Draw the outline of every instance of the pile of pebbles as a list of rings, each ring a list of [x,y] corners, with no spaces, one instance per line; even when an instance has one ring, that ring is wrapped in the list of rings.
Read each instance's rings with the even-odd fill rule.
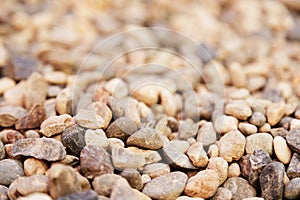
[[[199,2],[190,0],[184,1],[159,0],[145,1],[104,0],[100,1],[17,1],[3,1],[0,10],[0,200],[80,200],[148,200],[152,199],[167,200],[261,200],[300,199],[300,14],[300,4],[295,1],[284,0],[280,1],[232,0],[208,1]],[[164,28],[141,28],[146,26],[158,26]]]

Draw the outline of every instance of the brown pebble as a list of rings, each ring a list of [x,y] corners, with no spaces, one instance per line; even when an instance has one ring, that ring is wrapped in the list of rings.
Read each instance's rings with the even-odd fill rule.
[[[93,187],[95,191],[96,192],[100,195],[108,196],[109,197],[113,188],[117,181],[118,180],[123,178],[119,175],[113,174],[103,174],[103,175],[95,177],[92,183]]]
[[[137,127],[135,123],[129,118],[125,117],[121,117],[117,119],[109,125],[106,131],[107,137],[112,137],[119,138],[123,140],[127,139],[127,138],[135,132],[137,131]]]
[[[27,114],[27,112],[24,108],[17,106],[5,106],[0,108],[0,126],[4,127],[8,127],[12,126],[22,117],[26,114]]]
[[[250,185],[246,180],[240,177],[234,177],[227,179],[225,183],[224,182],[223,187],[230,190],[232,195],[232,199],[235,200],[247,198],[256,196],[256,192],[255,188]]]
[[[71,116],[67,114],[63,114],[63,115],[51,117],[42,122],[40,131],[44,136],[49,137],[56,135],[63,132],[66,128],[73,126],[75,123],[75,121]]]
[[[41,105],[37,104],[33,104],[30,106],[32,106],[28,113],[18,120],[15,125],[17,130],[22,129],[30,129],[39,128],[42,122],[45,120],[46,116],[44,108]]]
[[[155,150],[160,149],[163,145],[162,139],[161,139],[159,134],[152,128],[143,128],[132,134],[127,140],[127,145],[132,145],[137,146],[143,148]]]
[[[141,174],[135,169],[124,169],[121,173],[120,175],[127,180],[131,187],[138,190],[141,190],[143,186]]]
[[[25,160],[23,166],[24,164],[24,172],[26,176],[31,176],[37,174],[39,174],[44,175],[48,169],[48,168],[47,164],[43,161],[38,159],[33,158],[29,158]]]
[[[19,132],[15,130],[9,129],[5,129],[0,132],[0,140],[5,144],[9,143],[12,144],[19,140],[24,138],[24,136]]]

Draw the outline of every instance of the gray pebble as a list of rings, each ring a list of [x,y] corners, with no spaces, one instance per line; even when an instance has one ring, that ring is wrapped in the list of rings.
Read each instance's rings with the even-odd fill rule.
[[[16,160],[10,159],[5,159],[0,161],[0,185],[2,185],[9,186],[13,181],[19,177],[24,176],[24,172],[23,170],[22,163]]]
[[[295,178],[291,180],[286,186],[284,192],[284,197],[287,199],[299,199],[300,197],[300,178]]]
[[[287,176],[291,179],[295,178],[300,177],[300,164],[299,166],[300,160],[300,154],[296,153],[294,153],[291,160],[287,170]]]

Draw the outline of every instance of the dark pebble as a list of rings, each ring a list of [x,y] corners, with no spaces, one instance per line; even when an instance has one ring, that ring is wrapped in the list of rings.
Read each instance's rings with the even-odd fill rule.
[[[291,179],[295,178],[300,177],[300,154],[296,153],[294,153],[287,170],[287,176]]]
[[[79,192],[71,194],[61,197],[60,197],[56,200],[84,200],[82,199],[87,200],[98,200],[98,196],[97,193],[92,190],[88,190],[88,191]]]
[[[66,150],[68,153],[69,154],[79,157],[80,153],[86,144],[85,141],[85,129],[77,125],[75,125],[64,130],[63,134],[62,135],[62,142],[63,144],[66,148]]]
[[[289,131],[287,135],[286,136],[286,140],[290,148],[294,151],[298,153],[300,153],[300,129],[297,129]]]
[[[284,197],[287,199],[300,199],[300,178],[295,178],[291,180],[286,186],[284,192]]]
[[[126,139],[135,132],[137,131],[137,127],[136,125],[130,118],[126,117],[121,117],[117,119],[112,123],[110,124],[106,131],[106,135],[110,138],[111,137],[118,138],[124,140]]]

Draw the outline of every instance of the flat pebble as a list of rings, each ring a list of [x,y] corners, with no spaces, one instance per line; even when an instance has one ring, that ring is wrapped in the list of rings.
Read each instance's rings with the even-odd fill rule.
[[[216,194],[214,195],[212,200],[230,200],[232,199],[232,195],[230,190],[222,187],[219,187],[217,190]]]
[[[251,135],[257,133],[258,130],[256,126],[245,122],[240,122],[242,123],[239,123],[238,127],[241,132],[245,135]]]
[[[256,195],[256,191],[248,182],[248,181],[240,177],[233,177],[228,179],[227,179],[223,186],[225,188],[231,191],[232,196],[232,200],[238,200],[251,197],[255,197]]]
[[[188,178],[187,175],[181,172],[174,172],[167,174],[153,179],[145,185],[144,190],[143,188],[143,193],[152,198],[157,199],[174,199],[180,195],[183,191],[186,184]]]
[[[43,161],[35,158],[29,158],[25,160],[23,166],[24,164],[24,172],[26,176],[31,176],[37,174],[44,175],[48,169],[48,168],[47,164]]]
[[[62,141],[63,145],[66,147],[66,151],[70,154],[79,157],[81,151],[84,147],[86,145],[85,140],[85,129],[77,125],[74,125],[74,126],[67,128],[63,131],[62,137]]]
[[[253,153],[255,149],[260,149],[270,154],[271,156],[273,153],[273,138],[270,134],[266,133],[258,133],[256,134],[251,135],[247,137],[246,138],[246,153],[249,154]]]
[[[65,114],[58,116],[54,116],[49,118],[42,122],[40,131],[44,136],[49,137],[62,133],[65,129],[74,125],[75,125],[75,121],[71,116],[67,114]]]
[[[186,186],[184,192],[187,195],[193,197],[197,197],[204,198],[204,199],[212,197],[216,192],[218,188],[219,184],[219,177],[217,172],[213,170],[209,169],[199,171],[196,175],[189,178]]]
[[[154,164],[145,165],[144,170],[143,168],[143,173],[148,175],[149,177],[153,179],[154,178],[170,173],[170,169],[169,165],[162,163],[152,163]]]
[[[112,137],[119,138],[123,140],[127,139],[127,138],[135,132],[137,131],[137,126],[130,118],[126,117],[120,117],[110,124],[106,130],[107,137]]]
[[[105,132],[101,129],[91,130],[93,129],[87,129],[84,136],[85,137],[85,141],[86,145],[93,145],[101,147],[106,149],[108,146],[109,145],[107,139]]]
[[[78,192],[66,195],[58,198],[57,200],[76,200],[80,199],[89,200],[98,200],[98,196],[97,193],[92,190],[88,190],[86,191]]]
[[[266,118],[264,114],[260,112],[254,112],[251,117],[249,121],[250,123],[259,127],[263,126],[265,123],[266,122]]]
[[[219,153],[220,157],[223,157],[227,162],[231,162],[234,160],[238,160],[243,156],[246,143],[246,139],[245,138],[240,131],[236,130],[234,130],[227,133],[222,137],[221,138],[219,142],[218,141]]]
[[[127,145],[132,145],[143,148],[155,150],[160,149],[163,145],[162,139],[161,139],[159,134],[155,131],[155,129],[149,127],[147,128],[143,128],[132,134],[127,140]]]
[[[228,116],[222,115],[224,116],[219,116],[214,122],[214,126],[215,130],[219,133],[224,134],[228,132],[233,130],[237,130],[238,128],[238,119],[234,117],[230,116]]]
[[[16,122],[15,126],[17,130],[22,129],[30,129],[39,128],[41,124],[45,119],[46,118],[46,114],[44,109],[43,106],[42,106],[38,104],[33,104],[30,109],[29,112],[22,117]]]
[[[24,172],[23,170],[22,163],[16,160],[12,159],[5,159],[0,161],[0,185],[9,186],[13,181],[19,177],[24,176]]]
[[[294,151],[298,153],[300,153],[300,129],[294,129],[296,130],[289,131],[287,135],[286,136],[286,140],[290,148]]]
[[[282,199],[283,195],[284,184],[283,182],[285,169],[283,164],[279,162],[273,161],[264,167],[260,175],[260,184],[262,193],[262,197],[266,200],[278,199]]]
[[[291,180],[286,186],[284,190],[284,197],[287,199],[299,199],[300,197],[300,178],[295,178]]]
[[[245,120],[252,115],[252,111],[249,106],[245,103],[228,103],[225,108],[225,114],[238,118],[236,119]]]
[[[300,159],[300,154],[296,153],[294,153],[291,160],[289,165],[287,169],[287,176],[291,179],[295,178],[300,177],[300,165],[299,167]]]
[[[200,142],[204,145],[202,146],[208,146],[215,143],[217,139],[216,131],[214,129],[213,123],[211,122],[206,122],[199,130],[197,134],[196,140],[199,142]]]
[[[284,115],[286,110],[286,106],[285,103],[279,102],[281,103],[272,103],[267,109],[267,119],[268,123],[272,126],[276,125],[281,119]]]
[[[205,167],[207,165],[208,161],[208,157],[203,147],[202,143],[198,142],[197,142],[193,144],[188,148],[187,154],[192,162],[194,166],[199,167]]]
[[[228,170],[228,175],[227,173],[228,178],[235,177],[239,177],[241,174],[240,165],[239,167],[238,163],[233,163],[229,165]]]
[[[227,161],[220,157],[212,157],[214,158],[210,158],[207,167],[207,169],[211,169],[214,170],[218,173],[219,181],[219,185],[223,184],[227,178],[227,175],[228,165]]]
[[[286,142],[286,141],[283,137],[279,136],[276,136],[273,141],[274,146],[274,150],[276,157],[277,155],[278,160],[284,164],[288,164],[290,162],[292,155],[292,153]]]
[[[62,160],[66,156],[66,152],[64,147],[61,142],[51,138],[26,138],[28,139],[23,139],[19,140],[13,144],[12,155],[15,156],[21,155],[24,156],[31,156],[38,159],[41,159],[49,161],[55,161]]]

